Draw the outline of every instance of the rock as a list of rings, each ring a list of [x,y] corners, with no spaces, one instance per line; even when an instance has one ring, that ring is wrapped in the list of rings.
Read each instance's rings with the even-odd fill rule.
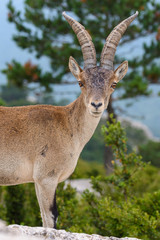
[[[15,231],[6,226],[5,221],[4,223],[1,219],[0,221],[0,240],[40,240],[40,238],[38,237],[28,237],[28,236],[24,234],[25,235],[20,234],[19,230],[17,233]]]
[[[50,228],[36,227],[32,227],[17,225],[13,225],[5,226],[5,224],[4,223],[0,221],[0,240],[55,240],[104,240],[139,240],[135,238],[123,238],[109,237],[105,237],[98,235],[92,234],[94,235],[90,235],[83,233],[73,233],[67,232],[64,230],[58,230]]]
[[[0,231],[4,229],[5,229],[6,225],[6,223],[4,221],[0,220]]]
[[[81,194],[87,189],[91,192],[95,192],[95,190],[93,190],[91,182],[91,179],[74,179],[70,180],[72,179],[68,179],[65,181],[65,185],[66,187],[69,183],[71,186],[71,187],[76,189],[76,192]]]

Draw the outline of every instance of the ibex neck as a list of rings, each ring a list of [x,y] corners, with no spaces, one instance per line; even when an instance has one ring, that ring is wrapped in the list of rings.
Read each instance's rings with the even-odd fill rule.
[[[89,141],[93,134],[100,120],[100,117],[98,118],[93,117],[89,112],[87,108],[84,103],[83,95],[81,94],[74,102],[70,104],[70,111],[71,123],[74,129],[73,130],[74,133],[78,135],[77,136],[80,142],[81,145],[82,143],[82,147]]]

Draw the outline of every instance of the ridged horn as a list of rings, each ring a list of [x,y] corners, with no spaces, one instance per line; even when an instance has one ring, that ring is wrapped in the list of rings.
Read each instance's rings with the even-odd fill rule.
[[[97,66],[96,55],[96,51],[93,43],[92,40],[91,36],[89,34],[82,25],[71,17],[69,16],[64,12],[62,14],[68,22],[77,36],[78,39],[81,47],[83,56],[84,64],[84,69],[92,68]]]
[[[117,47],[120,40],[127,28],[131,23],[137,16],[138,15],[138,11],[136,11],[136,13],[124,20],[114,28],[107,38],[105,43],[101,54],[100,65],[102,67],[109,70],[113,70],[113,63],[116,50]]]

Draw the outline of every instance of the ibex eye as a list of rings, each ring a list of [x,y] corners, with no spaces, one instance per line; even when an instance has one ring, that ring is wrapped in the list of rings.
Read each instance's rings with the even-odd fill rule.
[[[85,85],[80,81],[78,82],[80,87],[83,87]]]
[[[115,89],[117,84],[115,81],[113,84],[112,82],[111,88]]]

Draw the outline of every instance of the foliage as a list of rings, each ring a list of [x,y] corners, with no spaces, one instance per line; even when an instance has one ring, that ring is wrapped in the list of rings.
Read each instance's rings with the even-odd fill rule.
[[[95,227],[97,233],[103,235],[109,235],[120,237],[128,236],[132,237],[136,237],[149,240],[150,239],[158,239],[160,236],[159,227],[160,229],[160,213],[159,208],[160,194],[151,194],[146,196],[142,188],[143,196],[137,198],[135,190],[137,182],[140,181],[141,172],[144,171],[145,164],[141,161],[141,157],[134,152],[127,154],[126,135],[119,122],[116,122],[111,115],[112,123],[107,122],[108,128],[104,125],[102,129],[105,138],[105,142],[112,147],[114,155],[113,165],[114,171],[112,175],[104,177],[102,176],[92,177],[92,183],[94,188],[99,195],[98,196],[94,193],[87,191],[84,194],[84,198],[88,204],[87,215],[90,220],[90,224]],[[154,214],[149,212],[149,204],[151,208],[151,205],[158,201],[154,208]],[[150,199],[148,203],[146,198]]]
[[[134,149],[137,149],[139,145],[144,144],[146,144],[148,141],[148,137],[143,129],[134,127],[129,121],[127,121],[125,120],[121,122],[122,125],[125,130],[127,138],[127,148],[128,152],[130,152]]]
[[[14,186],[9,186],[1,187],[0,190],[0,218],[8,222],[8,224],[12,224],[14,223],[19,224],[23,224],[31,226],[40,226],[41,224],[41,218],[39,208],[34,189],[34,185],[32,184],[26,184],[22,185]]]
[[[12,84],[8,84],[10,85],[3,85],[1,86],[1,90],[0,95],[3,100],[7,102],[11,102],[15,100],[19,100],[23,99],[24,100],[27,96],[27,89],[23,88],[24,89],[21,89],[17,87]]]
[[[157,167],[160,167],[160,142],[148,141],[147,144],[140,145],[139,148],[139,152],[142,156],[144,161],[147,162],[151,162],[151,164]]]
[[[43,73],[40,67],[34,64],[33,65],[31,61],[27,61],[24,65],[22,65],[18,62],[15,60],[13,60],[12,63],[8,64],[7,63],[7,68],[2,71],[5,75],[6,74],[8,80],[10,84],[15,85],[22,88],[28,83],[34,82],[38,82],[43,86],[47,89],[45,90],[51,91],[51,88],[49,87],[49,83],[51,83],[52,76],[51,75],[49,72]]]
[[[0,95],[0,105],[3,106],[21,106],[33,104],[33,103],[28,100],[27,101],[28,89],[26,87],[20,88],[14,85],[12,84],[14,83],[9,83],[9,84],[1,86]]]
[[[103,163],[104,155],[104,151],[105,147],[104,144],[104,140],[102,136],[101,129],[102,125],[104,121],[102,120],[101,120],[92,137],[88,143],[85,146],[80,156],[81,158],[91,162],[94,162]]]
[[[104,157],[104,152],[105,146],[104,139],[102,136],[101,126],[105,124],[105,122],[102,118],[92,137],[88,143],[87,143],[82,152],[80,156],[80,158],[84,159],[87,161],[92,162],[103,163]],[[127,138],[127,151],[128,153],[132,151],[134,150],[132,149],[137,149],[139,145],[146,144],[148,141],[148,139],[143,129],[139,129],[132,126],[130,122],[126,121],[122,121],[121,123],[123,127],[125,130]]]
[[[86,191],[85,196],[88,202],[88,211],[86,212],[91,220],[91,224],[96,226],[97,233],[102,235],[122,237],[128,236],[131,237],[135,237],[147,240],[152,239],[159,239],[160,235],[159,229],[160,225],[159,206],[156,210],[155,216],[149,215],[143,205],[137,205],[137,201],[133,200],[125,201],[115,201],[110,197],[103,197],[97,198],[92,194]],[[154,205],[155,198],[150,199],[150,203]],[[146,203],[145,198],[141,198],[142,203]]]
[[[105,170],[103,165],[97,162],[91,161],[93,162],[87,161],[85,161],[80,158],[78,161],[78,163],[74,172],[71,176],[70,178],[73,179],[86,178],[90,178],[92,176],[97,177],[95,176],[101,175],[105,176]]]
[[[64,75],[68,76],[68,60],[71,55],[76,58],[79,63],[82,63],[82,58],[79,43],[74,33],[62,16],[62,11],[71,11],[78,20],[84,25],[91,35],[97,51],[97,57],[99,58],[101,53],[104,41],[113,28],[122,20],[126,18],[138,10],[140,13],[136,21],[129,27],[121,41],[121,45],[134,39],[147,36],[154,33],[155,37],[150,45],[144,44],[144,53],[141,58],[136,58],[129,62],[130,72],[124,83],[119,84],[125,89],[124,97],[132,96],[143,94],[148,94],[147,86],[149,82],[159,82],[160,77],[157,63],[152,61],[159,58],[160,41],[159,34],[159,23],[160,15],[159,11],[160,5],[156,0],[139,0],[134,1],[124,0],[109,1],[111,0],[95,1],[78,0],[72,1],[68,0],[54,1],[45,1],[39,0],[35,2],[31,0],[25,0],[24,5],[24,14],[15,9],[14,5],[11,0],[8,2],[8,20],[15,25],[18,32],[14,34],[13,39],[20,48],[26,49],[30,52],[34,52],[37,58],[45,56],[50,60],[51,71],[46,73],[42,73],[39,67],[30,62],[23,65],[14,60],[10,65],[9,63],[4,71],[10,81],[14,82],[18,85],[22,85],[24,81],[29,83],[31,81],[37,81],[49,91],[49,84],[54,83],[61,82]],[[116,57],[116,63],[119,63],[123,60],[123,56]],[[26,72],[26,65],[30,65],[32,72]],[[138,71],[141,66],[142,71]]]
[[[15,223],[20,224],[23,222],[25,210],[24,212],[24,205],[25,197],[24,192],[25,194],[24,187],[21,185],[17,186],[13,186],[7,187],[5,189],[5,193],[4,197],[6,212],[6,218],[7,222],[14,224]]]
[[[144,196],[147,193],[153,193],[157,191],[159,191],[160,183],[160,171],[158,168],[151,166],[153,165],[148,165],[143,169],[144,170],[137,173],[135,173],[136,182],[135,183],[132,187],[131,191],[133,196],[140,197]]]
[[[90,232],[93,230],[91,226],[88,223],[88,221],[86,217],[82,217],[82,216],[80,213],[80,209],[84,209],[83,204],[82,202],[78,200],[76,192],[70,185],[67,185],[67,187],[65,187],[64,183],[60,183],[57,190],[57,198],[59,217],[58,223],[57,225],[58,229],[66,229],[69,231],[74,231],[82,232],[85,230]]]
[[[6,104],[4,100],[0,98],[0,106],[5,106]]]
[[[134,176],[137,171],[142,169],[144,167],[144,163],[141,160],[141,156],[138,156],[135,152],[127,153],[127,146],[126,142],[127,142],[126,134],[124,130],[121,126],[120,122],[116,122],[116,121],[111,114],[110,118],[112,122],[112,125],[108,120],[106,128],[105,124],[102,128],[102,130],[106,144],[112,147],[113,153],[114,158],[112,162],[114,169],[114,174],[101,179],[106,183],[112,184],[117,190],[120,197],[125,199],[126,201],[129,196],[130,196],[130,190],[133,185],[134,185],[135,181],[135,180]],[[102,186],[98,185],[97,186],[99,190],[99,192],[101,187]],[[103,186],[101,190],[103,193]],[[99,181],[100,180],[98,176],[98,183]],[[96,180],[94,183],[96,184]]]

